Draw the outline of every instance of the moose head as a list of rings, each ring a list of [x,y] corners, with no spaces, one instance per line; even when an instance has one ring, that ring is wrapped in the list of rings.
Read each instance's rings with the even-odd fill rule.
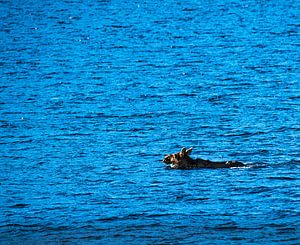
[[[183,149],[179,152],[174,154],[170,154],[166,155],[163,159],[163,163],[167,164],[171,164],[171,167],[174,168],[179,168],[187,164],[191,161],[191,158],[189,156],[192,151],[192,148],[189,148],[187,151],[186,148],[181,148]]]

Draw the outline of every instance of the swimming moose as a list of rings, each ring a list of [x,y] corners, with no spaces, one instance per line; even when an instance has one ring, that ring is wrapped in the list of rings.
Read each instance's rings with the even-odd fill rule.
[[[186,150],[186,148],[182,148],[180,152],[173,154],[166,155],[163,160],[163,163],[170,165],[171,168],[176,169],[186,169],[207,168],[212,168],[214,169],[221,168],[244,167],[246,165],[242,163],[237,161],[212,162],[214,161],[199,159],[193,159],[189,156],[192,151],[192,148]]]

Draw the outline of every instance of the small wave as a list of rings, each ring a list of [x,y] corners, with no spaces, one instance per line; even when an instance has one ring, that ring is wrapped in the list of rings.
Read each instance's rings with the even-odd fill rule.
[[[9,207],[11,208],[24,208],[30,206],[29,204],[25,204],[19,203],[21,204],[16,204]]]
[[[272,177],[268,177],[268,179],[275,180],[299,180],[300,178],[298,178],[283,176],[274,177],[270,176]]]
[[[291,160],[288,162],[286,163],[291,164],[300,164],[300,160],[294,159],[292,160]]]
[[[209,229],[220,231],[231,231],[244,230],[248,231],[246,230],[255,230],[258,228],[248,227],[242,227],[238,225],[234,222],[230,222],[226,223],[217,225],[214,227],[206,227]]]
[[[256,187],[249,191],[249,194],[253,194],[267,192],[272,192],[273,190],[272,188],[264,186],[259,186],[261,187]]]
[[[194,198],[190,198],[185,200],[188,201],[205,201],[210,200],[210,198],[200,197],[196,198],[198,197]]]

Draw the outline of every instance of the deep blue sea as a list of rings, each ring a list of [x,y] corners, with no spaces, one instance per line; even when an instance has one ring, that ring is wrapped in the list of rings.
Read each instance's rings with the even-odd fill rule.
[[[300,244],[300,2],[293,0],[278,1],[180,0],[172,1],[66,0],[62,1],[2,0],[0,4],[0,244]],[[194,147],[192,157],[214,160],[238,160],[248,164],[245,168],[224,169],[168,170],[161,161],[165,154],[178,152],[183,147]]]

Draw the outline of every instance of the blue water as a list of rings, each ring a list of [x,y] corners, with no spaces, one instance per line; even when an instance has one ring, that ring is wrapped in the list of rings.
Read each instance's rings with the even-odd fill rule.
[[[193,1],[119,1],[115,0],[15,1],[5,0],[0,2],[0,229],[0,244],[189,244],[300,244],[300,71],[300,2],[292,0],[280,1]],[[182,147],[195,147],[191,157],[215,160],[238,160],[249,164],[247,168],[212,170],[168,170],[160,161],[165,154],[178,152]]]

